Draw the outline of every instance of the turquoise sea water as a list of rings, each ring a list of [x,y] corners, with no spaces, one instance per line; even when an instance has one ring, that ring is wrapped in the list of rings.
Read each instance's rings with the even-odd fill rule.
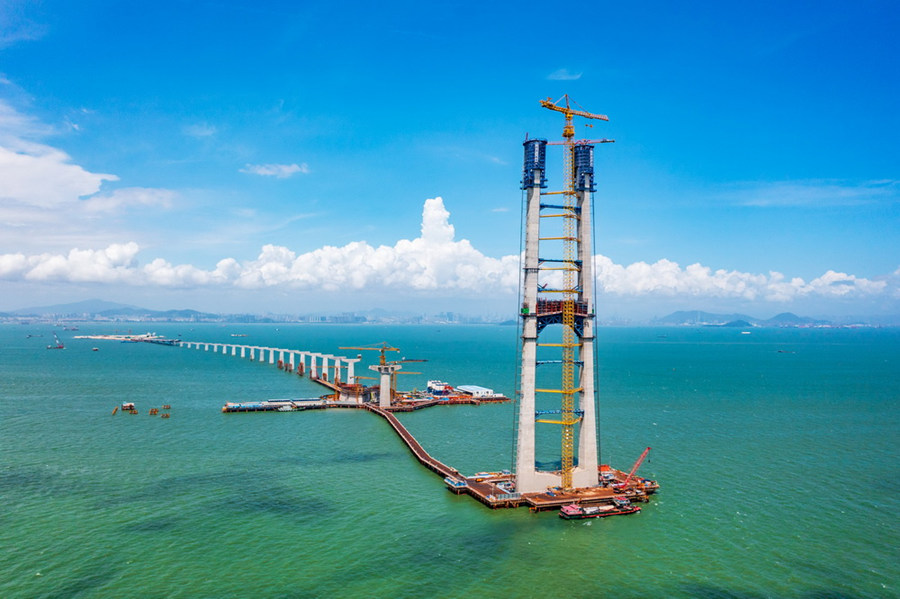
[[[319,396],[322,388],[265,364],[209,352],[151,345],[72,339],[77,334],[116,332],[116,326],[83,325],[78,333],[44,325],[0,326],[0,597],[562,597],[864,598],[900,596],[897,456],[900,425],[900,335],[899,330],[739,330],[702,328],[603,328],[599,330],[600,428],[603,461],[627,470],[646,445],[653,448],[640,473],[659,480],[663,490],[636,516],[566,523],[552,513],[488,509],[469,498],[448,493],[439,478],[419,465],[382,419],[358,410],[335,410],[292,413],[221,414],[224,401]],[[422,388],[430,377],[514,393],[516,328],[487,326],[160,325],[152,331],[189,340],[233,342],[355,355],[337,348],[388,341],[406,356],[430,361],[405,367],[424,374],[400,377],[400,388]],[[513,404],[438,407],[399,416],[432,455],[465,473],[511,467]],[[110,414],[123,401],[135,401],[140,415]],[[171,404],[171,419],[148,416],[148,408]],[[66,344],[65,351],[46,351],[55,331]]]

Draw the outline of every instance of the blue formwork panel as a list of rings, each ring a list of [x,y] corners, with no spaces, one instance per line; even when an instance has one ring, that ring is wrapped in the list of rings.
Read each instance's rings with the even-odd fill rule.
[[[589,144],[580,144],[574,146],[575,188],[578,191],[596,191],[594,186],[593,153],[594,146]]]
[[[536,186],[542,188],[546,187],[545,167],[546,159],[546,150],[547,140],[543,139],[530,139],[523,142],[524,150],[523,177],[522,182],[522,189],[532,188],[535,187],[535,170],[540,170],[540,179]]]

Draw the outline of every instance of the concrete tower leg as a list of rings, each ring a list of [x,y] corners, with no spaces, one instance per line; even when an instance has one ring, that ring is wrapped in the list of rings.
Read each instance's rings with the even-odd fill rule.
[[[522,343],[518,431],[516,461],[516,490],[525,493],[543,491],[546,487],[560,485],[563,479],[558,473],[538,471],[535,466],[536,380],[538,329],[541,317],[538,313],[538,275],[540,268],[539,248],[541,188],[543,184],[544,154],[545,140],[530,140],[525,142],[525,159],[523,185],[527,195],[523,268]],[[577,386],[580,390],[576,396],[577,408],[583,415],[575,430],[578,436],[577,465],[573,470],[571,482],[574,487],[589,487],[598,485],[598,461],[594,377],[593,265],[592,244],[591,192],[593,188],[593,146],[577,146],[575,154],[575,165],[578,169],[575,179],[576,205],[580,215],[576,232],[577,258],[580,265],[576,306],[588,308],[588,314],[575,316],[581,326],[577,361],[581,362]]]
[[[523,304],[521,308],[522,326],[522,345],[517,448],[516,459],[516,487],[518,492],[534,492],[542,490],[548,485],[547,478],[536,471],[535,460],[535,405],[537,330],[537,295],[539,266],[540,192],[543,179],[543,164],[535,160],[530,171],[526,169],[526,173],[531,179],[523,182],[527,189],[525,235],[525,247],[523,269]],[[526,145],[526,153],[531,146]],[[529,158],[526,154],[526,165]]]
[[[591,168],[586,188],[577,192],[576,200],[582,216],[578,225],[579,240],[578,257],[581,262],[581,268],[579,286],[581,290],[581,299],[591,313],[583,321],[581,356],[582,365],[579,386],[582,390],[579,396],[579,408],[584,413],[579,427],[578,468],[573,477],[573,484],[581,487],[597,485],[599,481],[598,466],[598,451],[595,391],[594,352],[595,335],[594,310],[594,276],[593,259],[591,190],[593,186],[593,173]],[[594,148],[589,148],[591,155]]]

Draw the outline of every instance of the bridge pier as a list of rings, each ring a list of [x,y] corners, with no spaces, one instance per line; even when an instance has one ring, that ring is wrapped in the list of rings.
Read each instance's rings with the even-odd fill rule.
[[[300,377],[304,375],[306,371],[306,365],[305,367],[307,352],[299,352],[299,362],[297,366],[297,373]]]
[[[347,365],[347,383],[351,385],[355,384],[355,364],[361,360],[358,358],[355,359],[343,358]]]
[[[327,354],[322,354],[318,354],[321,359],[321,366],[318,371],[318,377],[325,380],[329,380],[328,362],[328,358]]]
[[[276,364],[276,351],[278,367],[286,371],[295,372],[301,376],[308,373],[310,378],[337,383],[341,383],[345,379],[348,384],[356,384],[355,365],[361,359],[301,350],[223,343],[191,341],[177,341],[178,346],[226,355],[237,356],[240,347],[240,357],[263,363],[267,360],[269,364]],[[342,373],[343,367],[347,369],[346,376]]]

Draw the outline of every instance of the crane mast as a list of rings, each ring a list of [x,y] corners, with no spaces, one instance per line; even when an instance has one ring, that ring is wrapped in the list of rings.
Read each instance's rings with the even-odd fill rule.
[[[581,263],[579,259],[579,221],[581,217],[575,190],[575,137],[573,116],[608,121],[607,116],[572,108],[568,93],[555,103],[549,99],[539,101],[543,107],[564,114],[565,120],[563,131],[564,181],[562,210],[563,228],[563,254],[560,268],[563,272],[562,299],[562,322],[561,363],[562,367],[560,420],[554,422],[561,426],[561,486],[565,489],[573,488],[573,480],[575,445],[575,427],[581,420],[581,415],[576,409],[576,395],[582,390],[576,386],[576,365],[582,352],[580,338],[576,333],[576,305],[579,301],[581,282]]]

